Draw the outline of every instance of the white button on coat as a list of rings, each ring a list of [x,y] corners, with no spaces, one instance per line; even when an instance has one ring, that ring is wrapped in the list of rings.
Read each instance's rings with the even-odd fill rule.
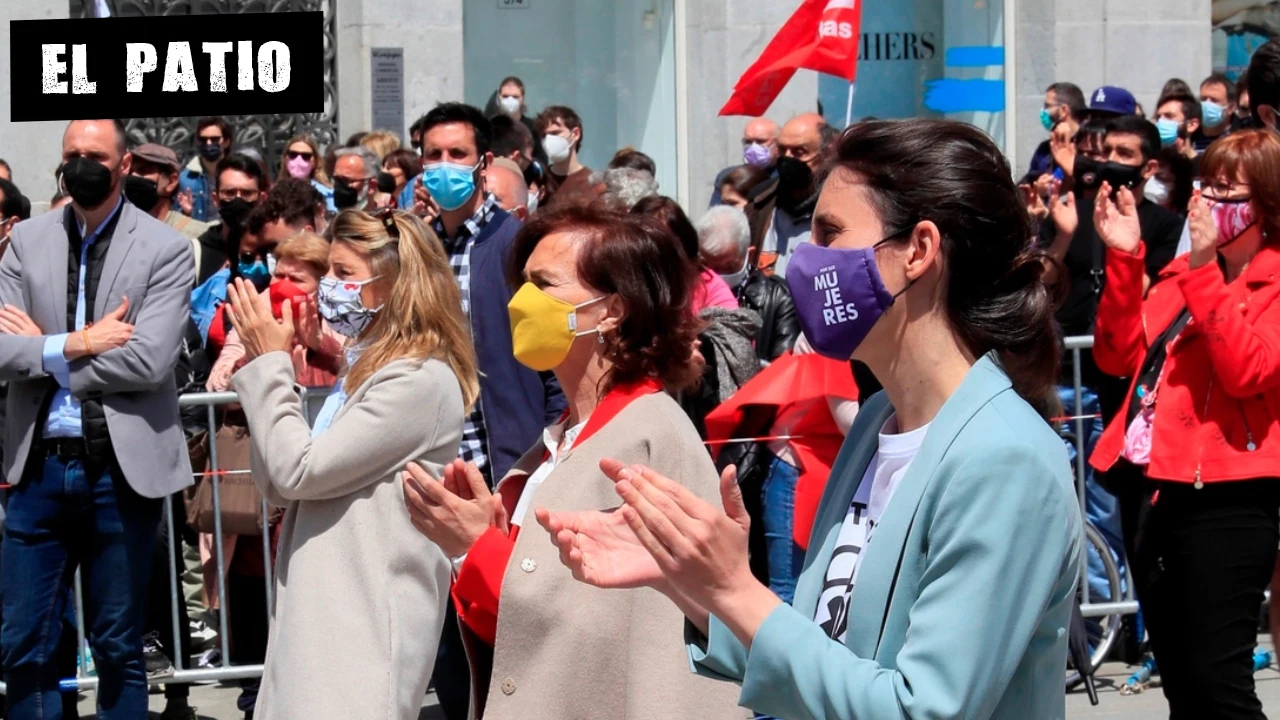
[[[535,571],[537,567],[536,561],[532,558],[525,557],[521,562],[520,566],[523,571],[527,573],[531,573]]]

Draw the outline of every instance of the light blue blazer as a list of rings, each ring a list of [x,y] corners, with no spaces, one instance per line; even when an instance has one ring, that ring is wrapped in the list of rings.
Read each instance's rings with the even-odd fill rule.
[[[749,651],[713,616],[707,638],[688,626],[689,655],[696,673],[741,683],[740,705],[786,720],[954,719],[1051,720],[1065,718],[1064,675],[1069,625],[1080,563],[1082,524],[1064,443],[1044,420],[1016,394],[998,363],[990,355],[979,360],[934,419],[919,451],[893,495],[864,554],[852,597],[845,644],[832,640],[812,621],[840,527],[878,446],[877,434],[893,410],[882,392],[865,401],[835,463],[817,517],[792,606],[780,606],[761,624]]]

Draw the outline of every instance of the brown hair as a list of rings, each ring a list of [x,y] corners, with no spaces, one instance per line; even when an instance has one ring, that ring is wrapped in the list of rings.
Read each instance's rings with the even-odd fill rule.
[[[358,339],[365,348],[356,363],[348,369],[344,382],[351,388],[358,387],[379,369],[396,360],[437,358],[447,363],[456,375],[463,394],[465,409],[473,405],[479,393],[476,355],[461,307],[461,296],[441,243],[433,231],[412,213],[398,211],[382,213],[378,217],[350,208],[338,213],[330,228],[333,241],[344,243],[369,261],[378,286],[386,291],[386,302]]]
[[[699,256],[697,232],[687,215],[675,200],[665,196],[654,195],[641,199],[630,210],[631,214],[647,216],[663,227],[676,239],[683,250],[686,258],[696,265]]]
[[[313,232],[304,231],[279,243],[273,253],[277,261],[290,260],[303,264],[310,270],[316,273],[317,278],[324,276],[329,266],[329,255],[330,243],[319,235]]]
[[[580,137],[576,147],[580,153],[585,140],[585,132],[582,127],[582,122],[579,116],[573,109],[566,106],[553,105],[546,108],[538,115],[535,121],[535,129],[541,135],[545,135],[548,127],[552,122],[558,121],[570,130],[576,129],[580,130]]]
[[[671,392],[686,389],[699,379],[701,371],[694,360],[694,344],[701,327],[693,312],[693,269],[676,240],[666,228],[650,219],[596,208],[572,206],[537,214],[516,236],[507,277],[513,289],[524,283],[524,267],[540,241],[552,234],[571,233],[582,243],[576,270],[582,283],[602,293],[618,295],[624,311],[617,332],[604,338],[613,367],[606,380],[607,388],[634,383],[648,377],[656,378]]]
[[[1202,180],[1210,183],[1220,177],[1232,182],[1239,176],[1249,183],[1253,209],[1258,215],[1270,244],[1280,239],[1280,176],[1276,173],[1280,165],[1280,137],[1267,129],[1249,129],[1233,133],[1214,142],[1200,159],[1200,175]]]
[[[722,180],[721,187],[728,184],[740,195],[744,198],[750,198],[751,191],[769,179],[769,173],[764,169],[744,164],[730,171]]]
[[[994,351],[1018,394],[1047,419],[1056,412],[1061,349],[1054,316],[1063,285],[1048,285],[1043,277],[1048,265],[1047,254],[1031,245],[1032,227],[1006,158],[988,136],[972,126],[960,122],[925,119],[859,122],[843,132],[830,166],[854,173],[862,180],[886,232],[909,228],[924,220],[932,221],[941,233],[945,272],[945,313],[956,336],[976,357]],[[890,242],[906,242],[905,232]]]

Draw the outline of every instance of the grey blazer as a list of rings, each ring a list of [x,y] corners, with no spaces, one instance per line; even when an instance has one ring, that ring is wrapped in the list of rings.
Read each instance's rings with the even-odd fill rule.
[[[161,498],[192,484],[192,472],[179,419],[175,373],[182,334],[189,315],[190,293],[194,278],[191,244],[180,233],[125,201],[106,256],[95,300],[95,321],[120,306],[123,296],[130,301],[125,321],[134,324],[134,333],[124,347],[70,362],[71,393],[79,399],[98,398],[102,403],[109,431],[121,470],[130,486],[143,497]],[[46,334],[62,334],[66,329],[68,244],[63,212],[50,212],[14,226],[11,245],[0,261],[0,302],[22,308]],[[42,402],[56,381],[43,370],[43,338],[0,334],[0,381],[9,381],[4,439],[4,473],[10,484],[19,485],[33,440],[44,430],[38,426]]]

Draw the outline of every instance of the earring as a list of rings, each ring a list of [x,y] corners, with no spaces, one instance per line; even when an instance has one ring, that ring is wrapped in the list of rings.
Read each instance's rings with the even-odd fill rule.
[[[605,340],[602,333],[597,332],[597,344],[599,345],[603,345],[605,344]]]

